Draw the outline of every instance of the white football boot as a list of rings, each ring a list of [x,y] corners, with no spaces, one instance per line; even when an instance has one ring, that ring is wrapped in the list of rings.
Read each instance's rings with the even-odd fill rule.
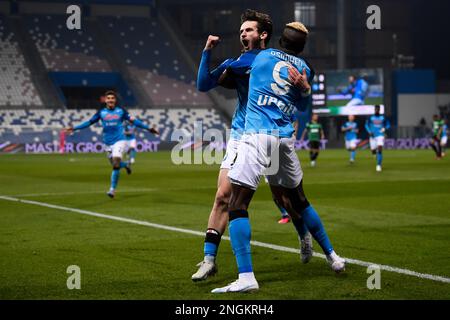
[[[340,257],[333,251],[328,255],[326,255],[327,261],[331,268],[331,269],[337,273],[339,273],[343,271],[345,271],[345,259],[344,259]]]
[[[217,293],[240,292],[250,292],[259,290],[259,286],[253,274],[254,273],[247,273],[245,274],[239,274],[239,278],[235,281],[224,287],[218,288],[212,290],[211,293]]]
[[[208,261],[204,260],[196,265],[199,267],[199,268],[197,272],[193,274],[191,278],[193,282],[194,281],[202,281],[207,279],[208,277],[213,276],[218,272],[217,264],[213,261]]]

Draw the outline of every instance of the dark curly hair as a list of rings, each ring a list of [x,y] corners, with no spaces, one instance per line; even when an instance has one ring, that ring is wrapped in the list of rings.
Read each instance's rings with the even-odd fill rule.
[[[257,23],[257,28],[259,33],[266,32],[267,32],[267,37],[264,41],[265,45],[267,45],[270,40],[271,37],[273,32],[273,24],[271,19],[269,15],[264,13],[259,12],[255,10],[250,9],[246,9],[244,13],[241,16],[241,24],[245,22],[246,21],[256,21]]]

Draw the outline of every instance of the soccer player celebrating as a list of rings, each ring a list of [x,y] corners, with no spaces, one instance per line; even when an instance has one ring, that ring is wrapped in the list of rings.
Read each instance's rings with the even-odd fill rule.
[[[350,152],[350,164],[353,164],[355,160],[356,151],[357,145],[357,140],[358,126],[356,122],[354,121],[356,116],[352,115],[348,115],[348,120],[341,128],[342,132],[345,132],[345,145],[346,149]]]
[[[237,150],[245,125],[249,77],[248,72],[253,61],[261,49],[265,48],[272,34],[272,21],[268,15],[252,10],[246,10],[241,17],[240,41],[244,51],[238,59],[227,59],[214,70],[209,71],[209,64],[211,51],[220,41],[219,37],[210,35],[203,51],[198,73],[197,86],[200,91],[207,91],[219,85],[232,89],[236,89],[238,98],[237,106],[232,119],[230,138],[227,144],[227,149],[221,165],[218,180],[218,187],[213,207],[210,214],[204,244],[204,260],[198,264],[199,270],[191,276],[193,281],[200,281],[206,279],[217,272],[216,258],[222,235],[228,223],[228,207],[231,194],[231,185],[227,175],[237,156]],[[308,262],[312,256],[312,240],[304,224],[301,242],[301,256],[304,263]],[[276,200],[277,207],[280,202]]]
[[[348,94],[351,93],[352,95],[352,99],[345,105],[348,106],[352,106],[363,105],[368,89],[368,84],[361,76],[358,80],[355,75],[350,75],[348,79],[349,81],[349,86],[341,92],[344,94]]]
[[[433,136],[430,140],[430,146],[432,147],[436,154],[436,159],[439,160],[442,158],[442,142],[441,140],[443,131],[443,127],[444,123],[443,122],[440,118],[439,115],[435,114],[434,116],[433,114]]]
[[[127,147],[127,142],[124,134],[123,121],[128,121],[138,127],[145,129],[154,134],[159,134],[158,130],[154,128],[151,128],[143,123],[138,119],[131,116],[129,114],[125,109],[117,105],[117,94],[113,91],[107,91],[105,94],[105,99],[106,107],[100,109],[87,121],[74,127],[69,127],[65,129],[66,132],[71,133],[78,130],[84,129],[100,121],[101,121],[103,128],[103,141],[106,146],[106,149],[108,156],[113,168],[111,176],[111,183],[110,188],[107,194],[109,197],[114,198],[116,189],[119,179],[120,173],[120,169],[125,168],[128,174],[132,173],[128,163],[122,161],[123,154]]]
[[[128,145],[128,148],[127,153],[129,157],[129,161],[131,165],[132,164],[135,163],[135,159],[137,144],[136,135],[135,137],[136,131],[136,126],[133,124],[127,121],[124,130],[125,137],[127,141]]]
[[[302,185],[302,173],[299,160],[295,152],[294,144],[281,144],[283,138],[291,139],[294,130],[291,120],[292,115],[297,109],[304,110],[310,104],[312,71],[305,61],[297,56],[303,49],[306,42],[308,31],[302,24],[296,22],[285,25],[279,44],[283,50],[267,49],[259,53],[252,65],[250,76],[248,100],[244,134],[238,148],[237,157],[228,174],[231,182],[232,190],[229,206],[229,231],[231,243],[236,260],[239,274],[238,280],[224,287],[212,290],[213,293],[236,292],[246,292],[260,289],[253,270],[250,246],[251,230],[248,211],[247,211],[262,174],[267,173],[269,177],[269,183],[276,188],[283,191],[283,206],[296,214],[291,214],[293,225],[299,228],[298,220],[303,220],[309,231],[322,248],[332,269],[337,272],[344,270],[346,262],[335,253],[318,215],[305,196]],[[275,162],[279,164],[278,170],[267,172]]]
[[[310,154],[311,166],[315,167],[318,156],[319,155],[321,140],[325,139],[324,131],[322,125],[318,121],[319,117],[317,114],[313,114],[312,117],[311,122],[307,123],[300,140],[304,140],[305,135],[308,134],[308,145],[310,150]]]
[[[377,148],[376,151],[376,171],[381,173],[382,169],[382,165],[383,157],[382,153],[384,145],[385,134],[386,130],[390,128],[390,124],[389,120],[385,118],[385,116],[380,114],[380,105],[375,105],[374,109],[376,113],[366,120],[365,128],[370,138],[374,139]]]

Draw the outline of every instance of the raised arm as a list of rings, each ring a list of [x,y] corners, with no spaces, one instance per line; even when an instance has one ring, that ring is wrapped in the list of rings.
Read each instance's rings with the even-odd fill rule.
[[[211,50],[217,45],[220,39],[216,36],[210,35],[207,40],[204,50],[203,50],[198,72],[197,79],[197,89],[202,92],[208,91],[217,86],[219,78],[233,60],[234,59],[227,59],[220,65],[216,68],[214,70],[210,71]]]

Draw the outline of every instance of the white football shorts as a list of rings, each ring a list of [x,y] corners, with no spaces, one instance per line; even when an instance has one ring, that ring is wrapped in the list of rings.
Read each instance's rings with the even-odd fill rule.
[[[231,169],[232,166],[236,159],[237,155],[238,148],[240,140],[234,139],[229,139],[228,144],[227,142],[226,152],[221,164],[220,169]]]
[[[345,140],[345,145],[346,149],[354,149],[358,146],[357,145],[358,140],[357,139],[353,139],[351,140]]]
[[[107,153],[108,158],[121,158],[123,157],[123,153],[126,152],[126,151],[128,147],[128,142],[125,140],[120,140],[122,141],[118,141],[112,145],[105,145],[105,150]]]
[[[300,184],[303,174],[294,146],[295,142],[294,138],[280,138],[275,136],[264,134],[258,134],[244,134],[238,146],[237,157],[228,174],[231,182],[251,189],[256,190],[259,184],[261,176],[266,175],[270,185],[281,186],[288,188],[295,188]]]
[[[383,147],[384,145],[385,137],[383,136],[376,136],[378,137],[374,137],[375,142],[377,147],[381,147],[379,146]]]
[[[384,136],[379,136],[375,137],[372,137],[369,139],[370,147],[371,150],[375,150],[379,146],[383,147],[384,146],[384,142],[385,138]]]

